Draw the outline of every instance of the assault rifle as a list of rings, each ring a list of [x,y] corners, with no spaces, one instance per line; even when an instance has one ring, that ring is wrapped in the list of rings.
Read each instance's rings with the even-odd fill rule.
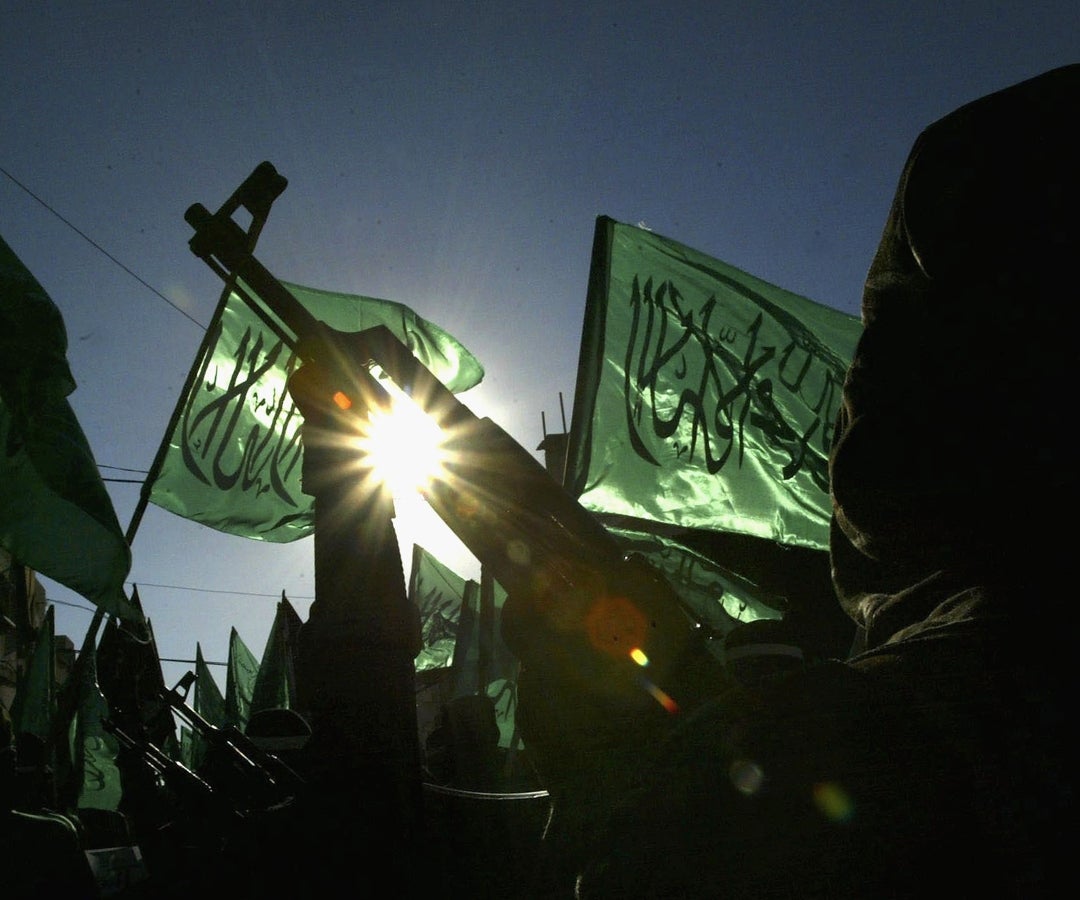
[[[694,620],[667,581],[643,559],[626,556],[615,538],[550,475],[545,467],[492,420],[475,416],[385,326],[344,334],[317,320],[252,254],[270,207],[288,183],[269,162],[261,163],[215,214],[199,203],[189,207],[184,218],[196,230],[189,245],[299,357],[302,363],[289,390],[323,391],[322,406],[339,418],[345,434],[374,409],[391,406],[389,393],[371,370],[377,366],[441,426],[448,463],[425,491],[426,501],[509,594],[503,610],[503,638],[555,703],[567,708],[590,708],[588,729],[627,736],[666,727],[674,712],[690,710],[711,694],[722,675]],[[232,216],[242,208],[252,217],[246,231]],[[558,714],[551,719],[555,729],[563,727]]]
[[[268,808],[286,801],[303,788],[305,780],[279,757],[260,748],[235,725],[219,727],[212,724],[186,702],[187,694],[198,676],[188,671],[172,689],[162,689],[161,696],[207,745],[206,759],[200,769],[211,785],[224,793],[241,809]]]
[[[208,815],[215,818],[238,819],[242,814],[224,796],[199,775],[149,740],[141,740],[129,734],[111,719],[105,718],[102,722],[103,727],[116,738],[121,747],[135,754],[172,796],[180,808],[200,819]]]

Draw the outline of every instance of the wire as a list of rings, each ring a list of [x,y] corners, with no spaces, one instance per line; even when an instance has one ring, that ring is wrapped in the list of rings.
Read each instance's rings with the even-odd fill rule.
[[[205,332],[207,327],[201,323],[159,291],[105,249],[12,175],[4,168],[0,166],[0,172],[13,183],[115,264],[175,310],[180,313]]]
[[[154,583],[140,581],[136,584],[141,587],[152,587],[175,590],[180,590],[203,593],[236,595],[241,596],[267,597],[277,599],[281,597],[280,592],[272,594],[268,593],[237,591],[198,588],[174,585]],[[290,595],[292,599],[303,600],[314,600],[314,597]],[[136,582],[124,582],[132,585]]]

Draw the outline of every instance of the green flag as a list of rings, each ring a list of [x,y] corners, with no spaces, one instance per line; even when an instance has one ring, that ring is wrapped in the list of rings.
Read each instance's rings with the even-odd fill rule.
[[[412,562],[408,588],[409,600],[420,610],[422,649],[415,659],[416,671],[445,668],[452,666],[462,605],[466,595],[467,580],[452,570],[418,544],[414,544]]]
[[[569,448],[567,486],[588,510],[692,529],[746,534],[786,545],[827,549],[830,512],[827,459],[843,378],[862,328],[859,319],[787,291],[669,239],[601,216],[597,220]]]
[[[245,729],[250,716],[251,704],[255,682],[258,676],[259,662],[240,637],[234,626],[230,631],[225,694],[225,724],[234,726],[241,731]]]
[[[197,641],[196,649],[195,680],[192,704],[194,711],[214,727],[223,727],[226,718],[224,697],[204,658],[201,646]],[[208,749],[207,741],[198,732],[188,731],[188,747],[185,751],[193,771],[198,769],[204,760]]]
[[[259,665],[252,692],[249,716],[266,709],[296,709],[296,684],[295,663],[297,652],[297,643],[302,620],[283,592],[277,607],[275,617]]]
[[[39,738],[47,745],[57,705],[55,690],[55,606],[50,604],[38,629],[27,666],[18,678],[12,708],[12,721],[14,734],[29,733]]]
[[[780,619],[787,606],[785,598],[777,596],[705,555],[694,550],[667,536],[608,524],[607,529],[619,542],[625,552],[642,557],[664,576],[705,633],[707,644],[713,653],[722,658],[722,638],[738,624],[761,619]]]
[[[222,302],[193,368],[186,394],[180,398],[148,495],[153,504],[223,532],[274,542],[289,542],[309,535],[313,529],[312,498],[302,492],[300,482],[302,451],[298,436],[301,418],[286,389],[286,378],[300,364],[290,349],[235,292]],[[482,366],[458,341],[402,304],[386,300],[324,291],[285,283],[299,302],[321,321],[343,332],[356,332],[379,325],[387,326],[450,389],[458,393],[478,384],[484,375]]]
[[[73,787],[76,808],[91,808],[115,811],[119,808],[122,792],[121,776],[116,763],[119,747],[116,737],[106,731],[101,722],[109,716],[108,704],[97,683],[96,650],[92,642],[85,642],[80,655],[87,655],[79,670],[78,703],[71,733],[71,757],[73,761]]]
[[[151,621],[147,619],[145,629],[134,635],[116,618],[109,618],[97,646],[96,658],[98,683],[109,704],[111,718],[127,733],[147,739],[173,756],[178,749],[175,721],[168,703],[163,698],[165,684]],[[131,604],[141,610],[137,586],[133,586],[130,600]]]
[[[196,676],[193,699],[193,707],[200,716],[216,727],[221,727],[225,721],[225,704],[224,697],[204,657],[201,647],[201,643],[196,644]]]
[[[179,731],[178,754],[177,760],[188,769],[196,771],[201,760],[196,760],[196,750],[194,734],[192,729],[185,725],[181,725]]]
[[[76,386],[66,360],[67,335],[60,311],[7,244],[0,238],[0,543],[19,563],[72,589],[107,612],[141,624],[141,614],[128,603],[122,588],[131,566],[131,553],[86,437],[67,399]]]

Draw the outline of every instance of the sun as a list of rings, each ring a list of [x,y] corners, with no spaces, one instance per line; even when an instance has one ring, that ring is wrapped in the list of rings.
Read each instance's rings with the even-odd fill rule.
[[[392,402],[388,407],[372,409],[357,444],[364,456],[364,465],[369,467],[374,477],[384,483],[395,498],[406,499],[422,492],[442,474],[446,456],[444,434],[436,422],[406,395],[400,392],[393,392]]]

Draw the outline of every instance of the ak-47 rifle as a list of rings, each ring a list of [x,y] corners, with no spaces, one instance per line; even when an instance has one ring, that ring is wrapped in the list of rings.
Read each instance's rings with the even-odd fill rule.
[[[252,254],[271,205],[288,184],[269,162],[262,162],[215,214],[199,203],[189,207],[184,218],[196,230],[189,246],[298,354],[303,366],[319,373],[315,380],[338,405],[344,430],[375,408],[389,408],[390,396],[370,370],[376,365],[442,427],[446,465],[425,491],[426,501],[509,594],[503,610],[503,639],[550,696],[573,707],[586,699],[592,730],[641,734],[666,726],[675,712],[693,708],[714,691],[721,670],[699,633],[697,625],[667,581],[643,559],[626,556],[613,536],[549,474],[544,466],[489,418],[477,418],[385,326],[344,334],[317,320]],[[252,217],[246,232],[232,217],[242,206]]]
[[[209,815],[215,818],[239,819],[242,813],[224,796],[199,775],[149,740],[141,740],[129,734],[111,719],[102,719],[102,726],[114,736],[123,748],[136,755],[172,796],[180,808],[196,818],[204,818]]]
[[[225,794],[241,809],[266,808],[287,801],[305,786],[302,777],[277,756],[262,749],[234,725],[219,727],[212,724],[186,702],[187,693],[198,676],[188,671],[172,689],[162,689],[161,696],[168,704],[207,744],[207,757],[214,762],[199,769],[207,776],[212,787]]]

